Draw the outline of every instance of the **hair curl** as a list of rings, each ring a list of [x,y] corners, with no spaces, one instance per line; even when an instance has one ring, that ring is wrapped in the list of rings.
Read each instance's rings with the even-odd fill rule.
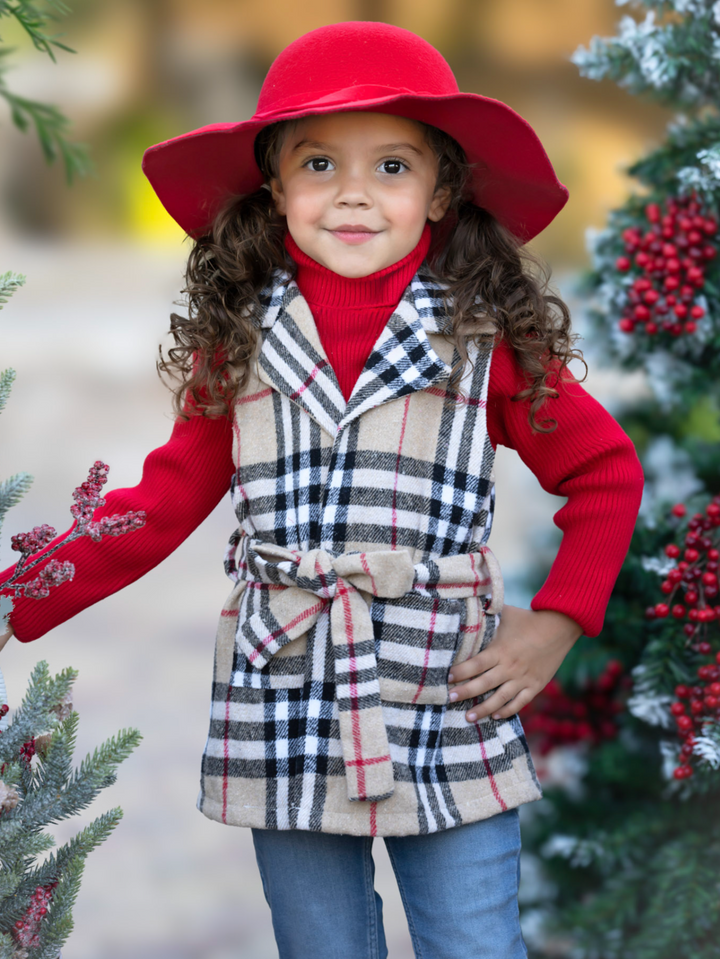
[[[561,299],[548,291],[549,269],[488,212],[470,201],[471,168],[459,143],[435,127],[425,125],[427,141],[438,158],[437,189],[448,188],[451,202],[443,221],[433,225],[433,240],[426,264],[432,275],[447,286],[446,299],[452,322],[451,338],[461,358],[450,373],[449,392],[456,395],[468,356],[467,345],[470,340],[487,349],[506,337],[528,379],[528,387],[511,398],[515,401],[529,400],[529,423],[536,432],[551,432],[558,425],[554,419],[537,420],[537,415],[546,398],[559,396],[554,386],[571,360],[577,358],[587,367],[580,351],[572,348],[578,334],[572,334],[569,310]],[[164,358],[161,349],[157,369],[178,381],[172,388],[176,413],[183,418],[198,414],[214,417],[228,414],[235,396],[243,390],[249,374],[249,362],[256,348],[262,309],[260,295],[280,269],[292,276],[296,267],[284,248],[285,220],[276,211],[269,188],[263,187],[251,194],[232,198],[216,216],[208,233],[196,239],[188,260],[186,275],[187,317],[172,313],[170,330],[175,344]],[[266,181],[277,176],[277,157],[292,120],[266,127],[256,138],[255,156]]]

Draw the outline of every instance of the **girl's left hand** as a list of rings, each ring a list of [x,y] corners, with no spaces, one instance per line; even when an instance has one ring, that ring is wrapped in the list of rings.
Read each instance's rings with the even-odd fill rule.
[[[495,636],[482,652],[459,665],[453,665],[448,680],[456,685],[450,694],[451,701],[461,701],[481,696],[491,690],[495,690],[487,699],[471,708],[465,715],[470,723],[492,715],[493,719],[504,719],[514,715],[537,695],[553,677],[565,657],[583,631],[575,621],[565,614],[551,610],[536,611],[505,605]]]

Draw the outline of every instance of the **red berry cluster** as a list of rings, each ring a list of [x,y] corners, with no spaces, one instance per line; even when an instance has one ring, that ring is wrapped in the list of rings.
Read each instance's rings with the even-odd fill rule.
[[[699,632],[707,633],[707,625],[720,618],[720,606],[713,606],[708,601],[715,599],[720,591],[718,572],[720,565],[720,551],[717,547],[720,537],[708,535],[720,526],[720,495],[715,495],[703,513],[697,513],[689,520],[684,542],[685,550],[673,542],[665,547],[665,554],[672,559],[683,557],[667,574],[659,589],[667,596],[667,600],[647,608],[645,614],[648,619],[664,618],[670,615],[678,620],[689,619],[683,628],[689,639],[696,639]],[[678,503],[670,509],[673,516],[681,519],[687,512],[684,504]],[[678,602],[676,595],[679,589],[684,591],[682,602]],[[696,642],[693,648],[700,650]]]
[[[31,738],[30,740],[22,745],[19,751],[19,757],[24,760],[29,765],[36,752],[35,743],[35,739]]]
[[[57,883],[52,883],[45,886],[37,887],[31,898],[30,904],[23,917],[15,923],[13,933],[16,942],[24,949],[34,949],[40,945],[39,932],[40,924],[47,913],[47,908],[50,902]]]
[[[579,698],[574,698],[567,693],[556,679],[551,680],[540,695],[520,711],[526,735],[537,739],[537,750],[544,756],[557,746],[583,742],[589,742],[596,746],[601,741],[614,738],[617,733],[616,715],[625,708],[617,697],[619,691],[629,685],[629,677],[623,676],[623,665],[618,660],[611,660],[597,680],[586,680]]]
[[[56,530],[47,524],[42,524],[41,526],[35,527],[29,532],[15,535],[11,537],[11,548],[27,556],[37,552],[49,543],[56,535]]]
[[[713,662],[698,667],[698,676],[701,682],[694,686],[679,685],[675,687],[675,699],[670,706],[670,712],[675,717],[678,734],[683,741],[680,751],[680,764],[674,769],[674,778],[683,779],[693,776],[693,769],[690,764],[694,751],[696,733],[701,730],[702,725],[709,720],[719,721],[720,717],[720,652]],[[710,643],[700,643],[704,647],[710,647]]]
[[[705,721],[720,719],[720,656],[708,638],[709,625],[720,620],[720,605],[711,605],[720,591],[718,573],[720,565],[719,535],[713,532],[720,526],[720,495],[715,495],[707,506],[704,513],[696,513],[689,520],[683,550],[674,542],[665,547],[666,556],[680,561],[668,573],[660,588],[668,599],[646,609],[646,617],[650,619],[672,617],[678,620],[688,619],[683,628],[689,645],[696,653],[712,659],[698,668],[698,684],[690,687],[682,684],[675,688],[675,699],[670,706],[670,712],[675,717],[678,733],[683,742],[680,752],[680,763],[674,772],[675,779],[686,779],[694,773],[689,761],[693,755],[695,736]],[[679,502],[670,509],[673,516],[680,518],[686,516],[686,507]],[[685,591],[681,602],[671,602],[679,589]]]
[[[664,212],[657,203],[649,203],[644,210],[649,226],[645,231],[636,225],[623,231],[626,254],[616,259],[616,268],[622,272],[633,270],[636,276],[628,293],[627,302],[619,327],[623,332],[631,333],[640,327],[653,336],[661,329],[673,336],[695,332],[698,320],[705,314],[704,307],[693,301],[704,285],[706,264],[716,256],[716,247],[707,241],[717,236],[718,224],[714,218],[705,214],[695,198],[672,198],[666,202]]]
[[[95,509],[105,504],[105,501],[101,494],[103,486],[106,485],[109,466],[98,459],[89,470],[88,479],[73,491],[73,496],[75,503],[70,509],[71,514],[79,521],[90,522]]]

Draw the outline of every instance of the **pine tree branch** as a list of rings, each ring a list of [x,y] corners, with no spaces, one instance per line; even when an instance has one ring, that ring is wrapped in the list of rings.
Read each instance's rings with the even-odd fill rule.
[[[10,271],[0,274],[0,309],[6,304],[15,291],[25,283],[26,279],[24,275]]]
[[[72,183],[76,176],[84,176],[93,171],[87,145],[72,142],[69,138],[70,122],[60,109],[53,105],[23,97],[11,91],[5,81],[6,61],[13,49],[0,49],[0,95],[8,104],[13,122],[17,128],[24,132],[33,127],[36,131],[45,160],[50,163],[60,157],[63,162],[68,183]],[[50,35],[46,30],[46,25],[58,17],[50,11],[41,9],[35,4],[26,0],[18,0],[14,3],[4,0],[0,5],[0,16],[12,17],[20,24],[37,50],[46,54],[55,62],[55,49],[71,53],[76,52],[58,39],[58,35]],[[46,0],[58,15],[67,15],[71,10],[60,0]]]

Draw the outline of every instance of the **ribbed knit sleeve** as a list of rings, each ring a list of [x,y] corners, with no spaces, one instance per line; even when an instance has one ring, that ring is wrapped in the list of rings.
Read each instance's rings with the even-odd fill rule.
[[[614,418],[567,373],[554,384],[560,396],[546,400],[537,419],[552,418],[559,424],[552,433],[534,433],[528,423],[529,401],[512,402],[511,397],[529,385],[511,347],[503,340],[495,349],[491,360],[488,401],[488,432],[494,447],[499,444],[514,449],[548,493],[567,497],[567,503],[554,515],[554,522],[563,532],[562,542],[545,583],[530,603],[533,610],[552,609],[572,617],[589,637],[597,636],[602,628],[607,605],[631,540],[642,496],[644,477],[633,443]]]
[[[141,482],[134,488],[114,490],[106,495],[106,505],[96,511],[94,518],[144,509],[147,515],[145,527],[118,537],[106,536],[97,544],[85,536],[63,546],[54,554],[57,559],[71,561],[76,567],[76,578],[53,589],[50,598],[38,600],[15,597],[11,621],[16,636],[22,643],[34,640],[81,611],[133,582],[157,565],[178,547],[210,513],[229,489],[234,467],[232,460],[232,424],[227,417],[216,419],[194,416],[187,421],[177,420],[168,443],[148,454],[144,464]],[[0,574],[0,580],[8,579],[9,569]]]

